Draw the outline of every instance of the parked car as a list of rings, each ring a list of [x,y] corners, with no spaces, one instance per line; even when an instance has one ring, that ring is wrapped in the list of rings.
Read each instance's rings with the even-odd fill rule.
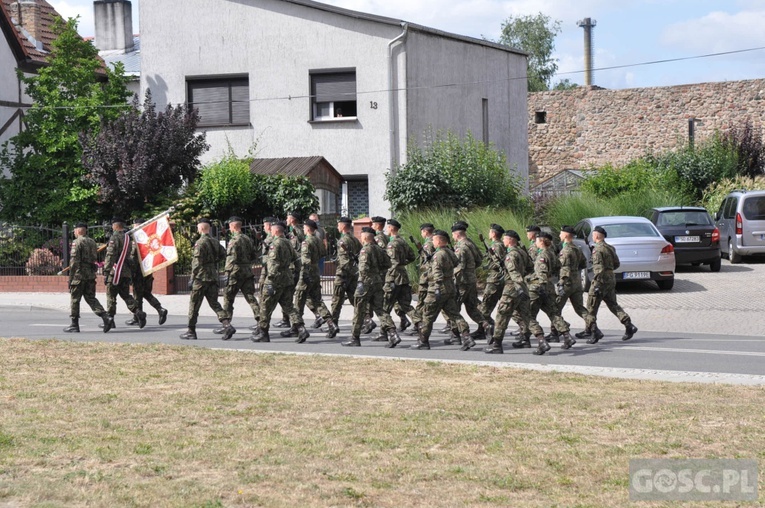
[[[652,212],[651,221],[657,228],[667,241],[674,246],[676,264],[709,265],[712,272],[719,272],[721,267],[720,233],[709,213],[702,207],[681,207],[666,207],[654,208]]]
[[[721,238],[721,250],[733,264],[740,262],[743,255],[765,254],[765,191],[753,191],[737,190],[729,193],[725,198],[715,216],[716,225],[719,230]]]
[[[592,229],[597,226],[603,227],[607,233],[606,241],[615,248],[620,260],[620,267],[614,271],[617,282],[637,280],[654,280],[660,289],[669,290],[674,286],[675,264],[674,246],[666,241],[653,223],[644,217],[622,216],[586,218],[576,225],[574,242],[582,251],[587,259],[588,265],[587,269],[582,271],[582,281],[587,290],[593,277],[591,261],[591,251],[594,246],[592,238]]]

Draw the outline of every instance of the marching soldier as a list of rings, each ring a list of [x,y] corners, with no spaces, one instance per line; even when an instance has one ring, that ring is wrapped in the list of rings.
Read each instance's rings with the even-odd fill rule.
[[[388,238],[385,234],[384,229],[387,221],[386,217],[376,216],[371,217],[372,224],[372,228],[374,232],[374,241],[381,249],[386,249],[388,242]],[[377,325],[373,318],[373,313],[372,309],[367,309],[366,316],[361,331],[362,334],[367,334],[372,332],[377,326]],[[384,339],[387,335],[383,331],[381,334],[376,340]]]
[[[434,322],[440,312],[444,311],[449,319],[455,324],[461,337],[467,342],[462,347],[463,351],[469,349],[469,329],[467,323],[459,313],[459,306],[456,300],[457,290],[454,283],[454,271],[459,262],[454,252],[446,247],[448,243],[448,232],[441,230],[434,230],[432,239],[434,248],[434,253],[430,261],[430,267],[428,271],[428,288],[422,311],[422,323],[419,331],[418,342],[409,349],[430,350],[429,340]]]
[[[417,335],[421,326],[423,309],[428,291],[428,274],[431,260],[435,250],[432,239],[435,229],[433,224],[429,223],[424,223],[420,225],[420,234],[424,241],[420,253],[420,259],[418,287],[418,302],[413,312],[414,330],[413,334]]]
[[[587,309],[583,303],[583,291],[580,272],[587,267],[586,259],[583,253],[573,242],[575,231],[571,226],[562,226],[560,234],[560,239],[563,246],[559,254],[560,270],[559,280],[556,286],[556,302],[561,313],[567,301],[570,301],[576,313],[586,321]],[[551,342],[560,342],[558,331],[552,325],[550,334],[546,339]]]
[[[524,250],[526,255],[525,257],[528,264],[527,277],[533,273],[534,262],[538,251],[536,244],[536,238],[541,232],[541,227],[534,225],[530,225],[526,227],[526,238],[530,243]],[[520,315],[516,314],[512,318],[519,326],[517,330],[510,334],[514,336],[521,335],[527,335],[528,337],[529,332]]]
[[[262,294],[261,311],[259,322],[259,331],[254,332],[251,338],[252,342],[270,342],[269,330],[271,317],[277,304],[281,306],[290,321],[296,325],[298,333],[298,339],[309,336],[301,317],[296,311],[293,304],[292,285],[294,280],[291,267],[298,262],[297,253],[285,236],[287,225],[282,222],[271,223],[271,233],[272,237],[265,261],[266,277],[264,281]]]
[[[108,243],[103,270],[107,293],[107,306],[108,322],[104,322],[104,334],[114,327],[114,317],[116,313],[117,297],[119,295],[134,315],[139,327],[143,328],[146,324],[146,314],[141,311],[136,301],[130,293],[131,275],[130,263],[131,249],[131,238],[126,233],[124,220],[120,218],[112,218],[112,234]]]
[[[97,316],[102,317],[104,328],[108,332],[109,317],[96,297],[96,275],[97,247],[95,241],[87,236],[87,223],[80,222],[75,225],[75,239],[71,246],[69,270],[70,308],[71,325],[63,330],[68,333],[79,333],[80,302],[83,298]]]
[[[288,213],[287,218],[287,228],[284,233],[284,237],[288,240],[297,254],[298,255],[291,266],[291,270],[293,275],[293,282],[288,289],[293,298],[300,272],[300,249],[305,237],[302,226],[299,224],[300,216],[297,212],[293,211]],[[274,325],[276,328],[294,328],[294,324],[290,324],[289,315],[282,306],[282,320]]]
[[[337,249],[336,270],[331,311],[332,317],[335,324],[339,322],[341,310],[346,298],[354,303],[354,295],[358,282],[358,259],[361,248],[361,243],[352,233],[352,220],[347,217],[339,217],[337,226],[340,236],[337,243]],[[326,338],[334,338],[340,328],[335,327],[335,329],[327,333]]]
[[[381,322],[381,327],[388,337],[388,343],[386,347],[393,348],[399,344],[401,340],[391,317],[383,310],[383,293],[382,288],[384,275],[391,265],[390,260],[384,250],[375,243],[375,230],[366,226],[362,231],[362,248],[359,254],[358,266],[359,272],[358,282],[355,294],[355,305],[351,337],[349,341],[342,343],[343,346],[360,347],[360,334],[366,311],[370,309],[377,315]]]
[[[490,244],[485,255],[488,267],[486,280],[486,284],[479,309],[488,322],[493,326],[494,320],[490,317],[501,298],[505,283],[505,269],[503,265],[506,254],[506,248],[502,241],[504,230],[499,224],[492,224],[489,230]],[[476,340],[486,333],[480,333],[484,330],[480,329],[470,335]],[[521,266],[519,272],[522,273],[525,267]],[[491,341],[491,336],[487,338]]]
[[[141,262],[137,245],[137,242],[133,242],[131,258],[131,269],[133,273],[133,295],[140,310],[143,311],[143,303],[145,299],[151,306],[157,310],[159,316],[158,323],[160,326],[166,322],[168,311],[164,309],[158,299],[152,293],[154,278],[153,273],[143,276],[140,264]],[[133,222],[134,227],[143,224],[147,220],[140,218],[136,218]],[[140,324],[134,316],[131,320],[126,321],[126,325],[132,326]]]
[[[211,228],[211,221],[205,217],[198,221],[197,228],[200,237],[193,246],[192,271],[191,275],[192,281],[188,317],[188,330],[179,337],[183,340],[197,340],[196,328],[199,312],[203,299],[206,299],[209,305],[216,314],[224,329],[222,340],[229,340],[236,331],[230,323],[230,316],[222,307],[218,301],[219,284],[218,275],[218,262],[226,257],[226,250],[209,235]]]
[[[385,249],[391,261],[391,267],[385,275],[385,287],[384,310],[389,314],[394,308],[401,320],[399,331],[403,332],[412,324],[406,315],[413,311],[411,304],[412,289],[406,267],[410,263],[416,259],[415,253],[403,238],[399,234],[401,225],[396,219],[389,219],[388,224],[390,240]]]
[[[629,315],[621,308],[617,302],[615,287],[616,283],[613,271],[619,267],[619,261],[614,248],[605,242],[607,234],[606,230],[600,226],[596,226],[593,230],[592,237],[595,244],[592,254],[593,278],[588,297],[588,313],[586,319],[586,330],[577,335],[581,338],[588,337],[587,343],[595,345],[604,335],[597,326],[597,313],[601,302],[605,302],[609,310],[618,317],[620,321],[625,327],[625,333],[622,338],[623,341],[630,340],[638,330],[632,323]]]

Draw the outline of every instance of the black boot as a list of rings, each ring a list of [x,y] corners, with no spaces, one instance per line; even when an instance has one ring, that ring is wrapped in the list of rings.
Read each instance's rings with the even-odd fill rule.
[[[561,345],[561,349],[568,350],[576,344],[576,340],[568,333],[570,332],[564,332],[563,335],[563,344]]]
[[[626,341],[631,339],[638,330],[638,328],[634,326],[631,322],[627,322],[624,336],[622,337],[622,341]]]
[[[273,326],[277,328],[290,328],[291,326],[289,319],[287,317],[283,317],[282,320],[274,325]]]
[[[216,334],[220,335],[224,333],[225,329],[226,328],[222,326],[213,330],[213,333]]]
[[[545,338],[548,343],[550,342],[559,343],[560,341],[560,336],[558,332],[558,331],[553,328],[551,331]]]
[[[134,314],[135,318],[138,322],[139,329],[145,328],[147,321],[146,319],[147,317],[146,313],[140,310],[137,310]]]
[[[334,338],[340,330],[338,326],[337,326],[332,318],[331,318],[326,321],[328,328],[328,330],[326,336],[328,338]]]
[[[447,345],[462,345],[462,340],[455,330],[450,330],[451,335],[449,339],[444,340],[444,344]]]
[[[591,336],[586,342],[589,344],[594,344],[598,343],[600,339],[602,339],[604,335],[602,331],[598,328],[596,324],[593,324],[591,330]]]
[[[388,340],[388,336],[386,332],[380,330],[379,334],[373,340],[373,342],[384,342]]]
[[[224,330],[222,340],[226,341],[231,339],[234,334],[236,333],[236,329],[231,325],[230,320],[227,319],[222,321],[223,326]]]
[[[188,328],[186,332],[179,337],[183,340],[197,340],[197,336],[195,330],[195,328]]]
[[[103,324],[103,332],[106,333],[115,327],[113,316],[107,315],[106,314],[102,316]]]
[[[530,335],[531,334],[527,332],[526,334],[521,337],[518,341],[512,343],[512,347],[515,348],[531,348]]]
[[[306,329],[304,325],[298,325],[297,329],[298,335],[297,339],[295,341],[296,343],[301,344],[305,342],[310,336],[310,334]]]
[[[371,318],[367,318],[364,323],[362,327],[361,333],[364,334],[368,334],[372,332],[377,326],[376,322]]]
[[[280,336],[285,338],[292,337],[297,337],[299,332],[298,331],[297,327],[293,325],[290,329],[280,332]]]
[[[168,310],[164,308],[160,307],[160,309],[158,309],[158,325],[162,325],[166,322],[168,314]]]
[[[576,333],[575,336],[577,338],[588,338],[592,336],[592,331],[591,327],[588,326],[581,332]]]
[[[484,350],[485,353],[490,354],[503,354],[502,340],[497,340],[492,338],[491,341]]]
[[[470,335],[467,331],[463,333],[461,337],[462,341],[462,345],[460,349],[462,351],[467,351],[469,350],[476,345],[476,343],[471,337]]]
[[[475,331],[471,333],[470,334],[470,338],[475,341],[482,340],[486,339],[486,334],[485,330],[482,326],[478,326],[480,327]]]
[[[266,330],[260,329],[260,330],[259,334],[257,331],[252,333],[251,337],[251,341],[256,342],[270,342],[270,336],[268,331]]]
[[[321,316],[317,316],[313,324],[312,323],[312,328],[317,329],[321,328],[324,323],[325,323],[325,319]]]
[[[351,337],[350,341],[344,342],[343,341],[342,346],[351,347],[359,347],[361,346],[360,339],[359,337]]]
[[[408,328],[412,325],[412,323],[406,315],[407,314],[403,314],[399,317],[401,317],[401,321],[399,329],[399,331],[403,333]]]
[[[417,343],[409,347],[411,348],[408,349],[419,350],[431,350],[430,345],[428,340],[420,339],[418,339]]]
[[[392,328],[392,329],[388,330],[387,334],[388,340],[387,348],[394,348],[401,343],[401,339],[396,329]]]
[[[534,355],[543,355],[552,348],[549,345],[542,334],[535,337],[538,339],[538,346],[533,352]]]
[[[138,320],[134,314],[132,318],[126,321],[125,322],[126,325],[131,326],[135,326],[139,324]]]
[[[79,333],[80,331],[78,321],[80,320],[77,318],[71,318],[71,323],[68,328],[63,329],[64,332],[69,333]]]

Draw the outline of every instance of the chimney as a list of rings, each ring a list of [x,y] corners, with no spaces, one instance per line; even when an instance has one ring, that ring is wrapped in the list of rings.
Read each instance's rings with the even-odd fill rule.
[[[42,37],[42,14],[40,6],[36,0],[19,0],[11,4],[10,9],[12,17],[14,17],[17,25],[21,27],[36,41],[41,41]],[[40,44],[38,44],[38,49],[40,48]]]
[[[593,29],[596,25],[596,21],[589,18],[585,18],[577,22],[578,26],[584,28],[584,46],[585,68],[585,86],[592,86],[593,60],[592,33]]]
[[[132,23],[132,3],[128,0],[94,0],[95,28],[95,45],[101,51],[109,51],[113,50],[127,52],[132,50],[134,45]]]

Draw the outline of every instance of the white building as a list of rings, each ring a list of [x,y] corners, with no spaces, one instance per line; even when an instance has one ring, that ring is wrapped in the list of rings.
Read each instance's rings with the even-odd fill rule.
[[[187,102],[198,108],[211,148],[206,160],[220,157],[230,147],[240,156],[256,145],[258,158],[324,156],[347,181],[342,201],[347,214],[387,215],[390,209],[384,200],[385,172],[405,161],[407,142],[419,140],[428,129],[448,129],[461,135],[471,131],[476,138],[490,142],[507,155],[510,167],[524,177],[528,174],[526,55],[503,46],[393,19],[334,7],[309,0],[166,0],[141,2],[141,91],[149,87],[158,106]]]

